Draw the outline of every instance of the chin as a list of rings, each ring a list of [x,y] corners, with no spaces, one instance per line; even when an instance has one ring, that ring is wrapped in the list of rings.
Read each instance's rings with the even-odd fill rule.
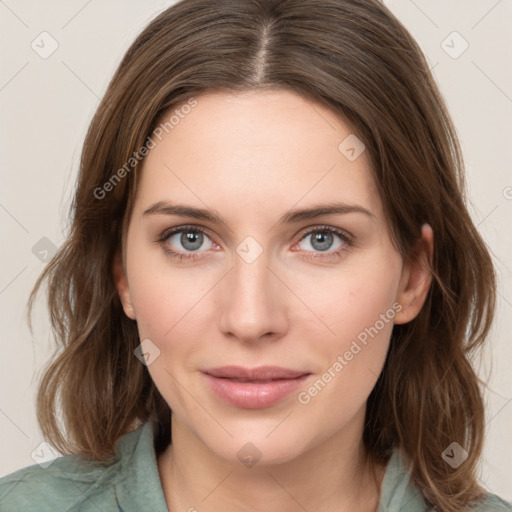
[[[283,431],[279,433],[275,432],[266,437],[267,433],[263,435],[259,432],[256,434],[247,433],[243,435],[237,435],[233,438],[225,439],[220,447],[218,439],[212,440],[206,444],[213,452],[230,463],[238,464],[242,464],[250,468],[256,466],[260,467],[265,466],[273,466],[287,463],[294,460],[308,450],[309,444],[306,440],[297,438],[292,432],[287,431]]]

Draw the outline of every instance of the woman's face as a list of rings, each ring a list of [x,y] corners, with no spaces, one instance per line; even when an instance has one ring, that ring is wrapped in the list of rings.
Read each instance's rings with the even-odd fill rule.
[[[291,92],[271,91],[238,94],[210,93],[196,97],[195,107],[181,109],[173,124],[147,155],[127,235],[125,272],[115,278],[127,316],[136,319],[150,375],[173,412],[173,429],[199,441],[202,447],[229,461],[286,462],[338,435],[360,441],[366,401],[383,367],[393,323],[403,321],[408,273],[392,243],[366,152],[347,124],[328,109]],[[281,367],[295,373],[242,373],[263,366]],[[338,208],[337,212],[314,215],[306,212],[325,206]],[[243,367],[240,374],[218,369],[227,366]],[[188,215],[170,210],[177,205],[190,210]],[[209,212],[211,219],[191,213],[193,209]]]

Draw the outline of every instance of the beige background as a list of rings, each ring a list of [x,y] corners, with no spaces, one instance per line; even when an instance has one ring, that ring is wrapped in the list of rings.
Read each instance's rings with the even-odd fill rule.
[[[37,377],[50,352],[48,323],[41,303],[37,310],[34,337],[30,335],[25,321],[27,296],[45,263],[39,260],[62,242],[68,221],[67,215],[82,141],[88,124],[113,72],[127,47],[148,21],[172,2],[160,0],[90,0],[54,1],[0,0],[0,39],[1,57],[0,80],[0,144],[2,159],[0,169],[0,229],[2,244],[0,272],[0,311],[2,328],[0,370],[0,476],[34,463],[30,453],[43,441],[35,419],[34,396]],[[480,366],[482,379],[493,369],[487,400],[488,411],[487,439],[482,466],[481,480],[486,487],[508,499],[512,499],[512,250],[512,174],[510,168],[512,154],[512,73],[510,64],[512,8],[511,0],[481,0],[463,1],[389,0],[385,2],[418,41],[425,53],[448,104],[459,133],[466,162],[472,215],[493,253],[499,277],[499,308],[491,343]],[[39,54],[52,50],[52,44],[59,47],[44,59]]]

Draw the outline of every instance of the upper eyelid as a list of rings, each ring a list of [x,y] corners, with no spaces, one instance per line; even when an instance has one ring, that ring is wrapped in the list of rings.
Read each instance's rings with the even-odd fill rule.
[[[167,239],[172,236],[179,233],[189,231],[197,231],[208,235],[210,239],[214,242],[216,237],[211,235],[210,231],[208,229],[201,226],[189,225],[182,225],[178,226],[164,230],[159,238],[163,239]]]

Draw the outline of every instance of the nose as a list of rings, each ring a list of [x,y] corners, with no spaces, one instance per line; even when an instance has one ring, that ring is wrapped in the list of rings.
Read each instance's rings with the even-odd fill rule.
[[[219,308],[219,327],[223,334],[244,342],[256,342],[264,338],[275,340],[281,337],[285,334],[288,324],[288,308],[291,301],[290,297],[292,293],[286,286],[278,272],[272,268],[272,264],[268,253],[264,251],[252,261],[237,253],[234,254],[233,266],[221,283],[218,290],[219,296],[218,302]]]

